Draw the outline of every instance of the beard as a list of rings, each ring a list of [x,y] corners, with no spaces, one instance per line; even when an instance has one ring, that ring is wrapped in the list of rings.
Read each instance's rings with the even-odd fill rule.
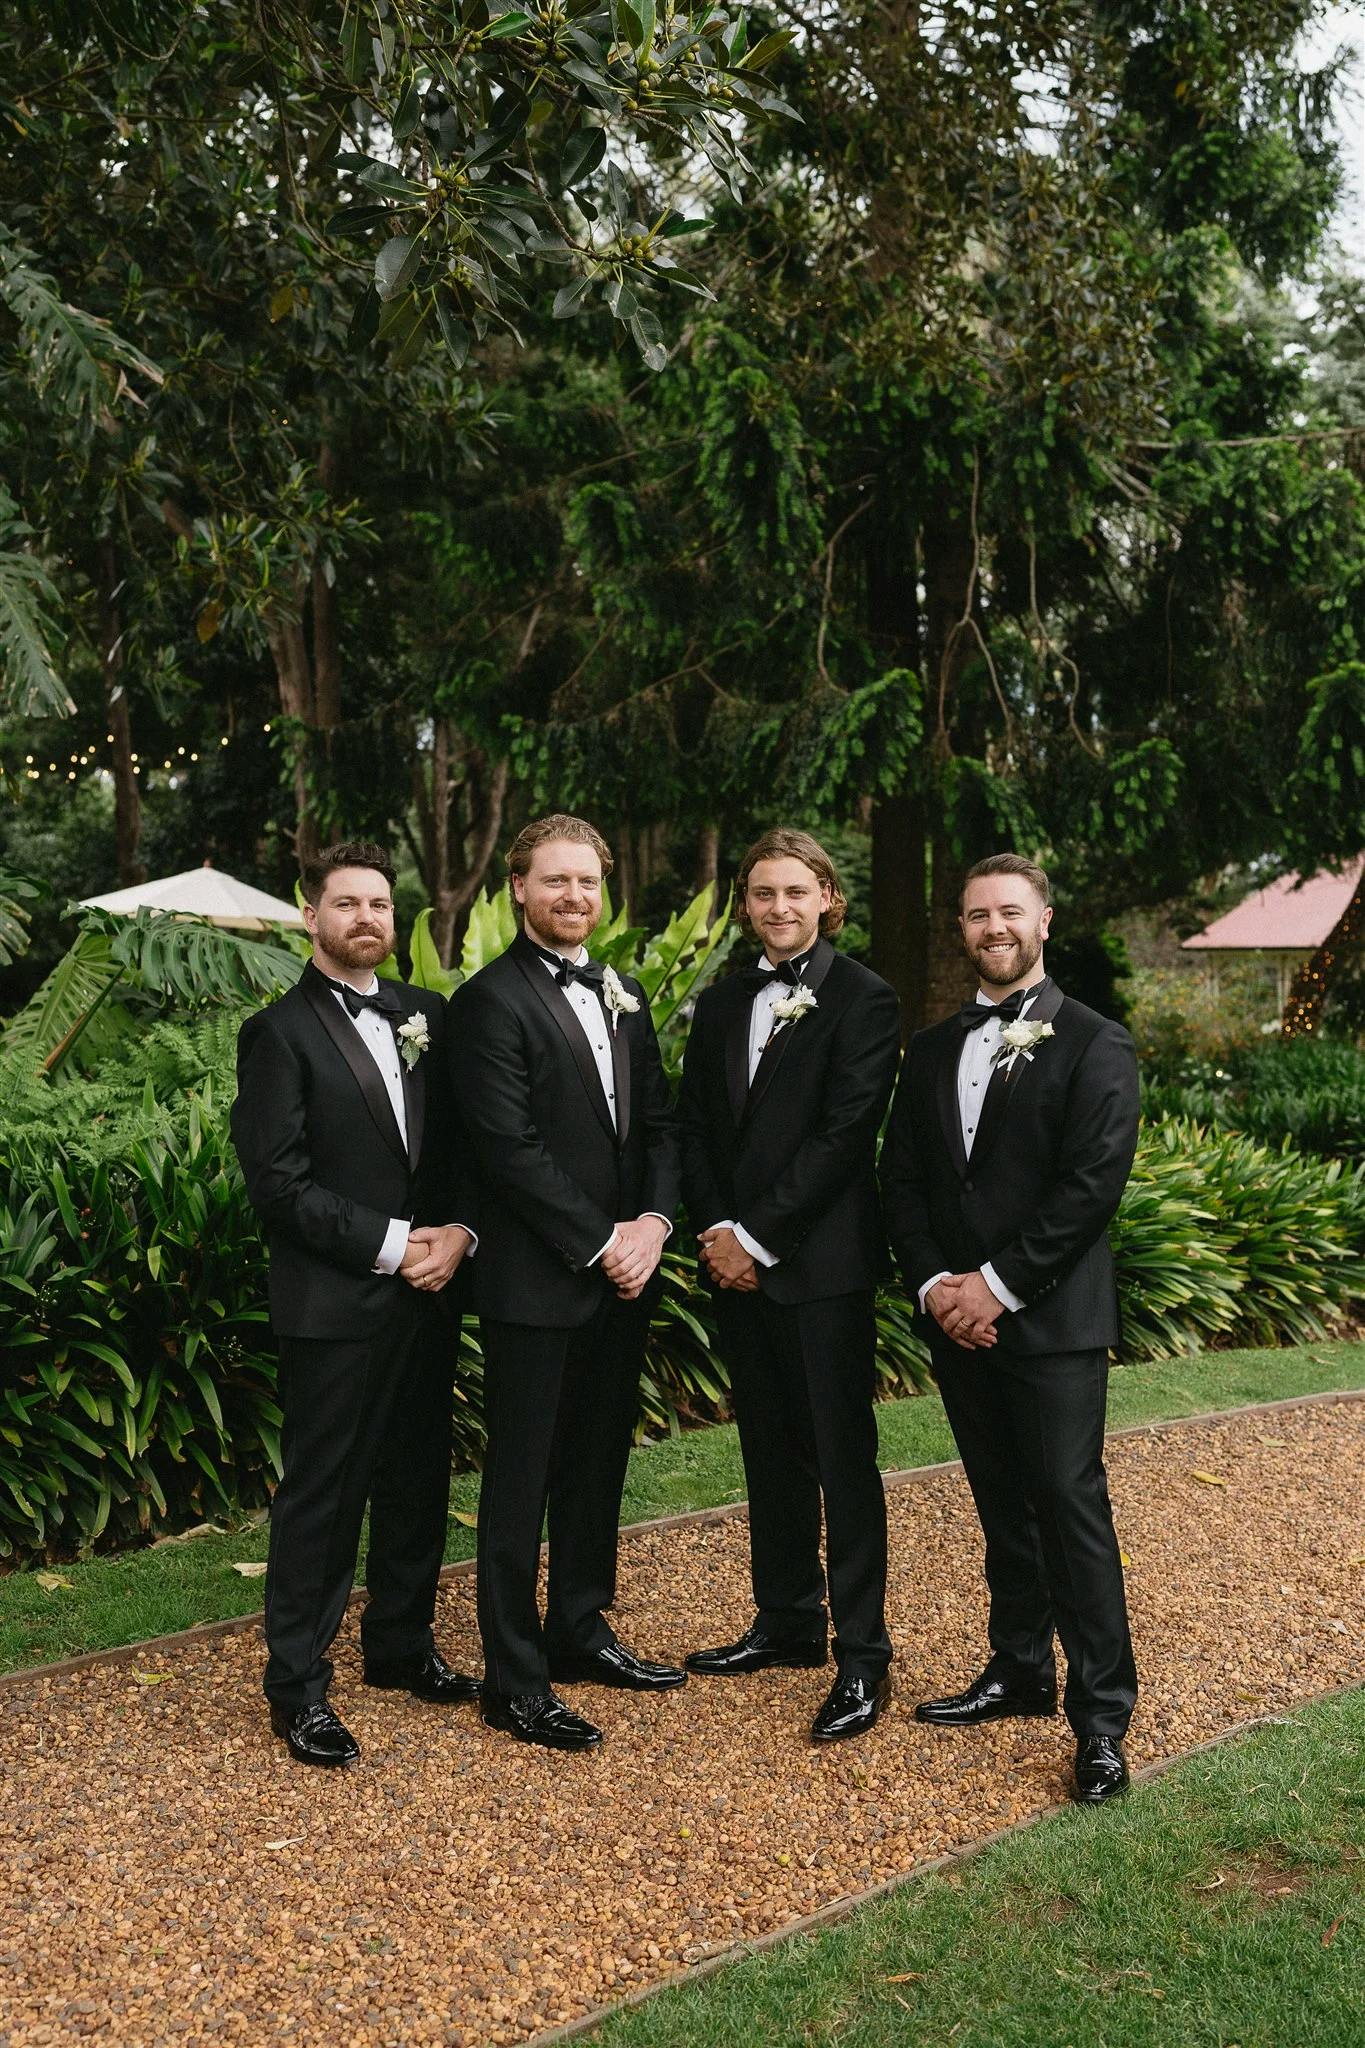
[[[545,948],[552,950],[567,946],[577,947],[585,943],[597,926],[600,918],[595,919],[590,910],[583,916],[542,908],[538,909],[534,918],[527,906],[523,905],[523,923],[528,933]]]
[[[385,934],[373,931],[350,931],[333,933],[325,931],[321,934],[324,950],[338,965],[353,969],[377,965],[390,951],[390,942]]]
[[[983,948],[969,948],[970,956],[982,983],[994,986],[1005,986],[1018,982],[1033,969],[1041,957],[1043,945],[1042,931],[1035,931],[1019,938],[1012,949],[1004,953],[992,955]]]

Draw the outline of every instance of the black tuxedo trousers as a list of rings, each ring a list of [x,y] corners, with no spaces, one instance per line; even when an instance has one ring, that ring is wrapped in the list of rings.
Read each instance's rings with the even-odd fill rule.
[[[748,1489],[753,1594],[759,1626],[776,1638],[824,1641],[826,1584],[820,1561],[821,1501],[823,1494],[829,1605],[836,1631],[834,1647],[841,1675],[878,1680],[893,1655],[883,1613],[888,1550],[885,1497],[877,1462],[874,1296],[870,1290],[797,1304],[778,1303],[762,1294],[721,1290],[715,1296],[722,1352],[728,1366]]]
[[[1068,1658],[1064,1711],[1077,1735],[1125,1735],[1137,1696],[1137,1677],[1103,1456],[1108,1355],[1104,1349],[1040,1356],[965,1350],[936,1335],[931,1341],[933,1367],[982,1526],[989,1602],[990,1677],[1011,1681],[1054,1678],[1054,1629]]]
[[[351,1340],[280,1337],[283,1477],[272,1504],[265,1615],[268,1657],[263,1690],[287,1710],[325,1697],[334,1668],[326,1656],[347,1604],[367,1500],[370,1512],[366,1605],[360,1623],[365,1662],[389,1662],[422,1655],[432,1644],[432,1621],[447,1528],[453,1362],[459,1339],[459,1319],[402,1283],[390,1282],[395,1297],[384,1327]]]
[[[592,1652],[615,1641],[604,1615],[615,1601],[619,1511],[632,1436],[649,1312],[643,1297],[630,1303],[606,1292],[586,1324],[561,1329],[481,1318],[487,1448],[479,1502],[477,1592],[487,1688],[504,1696],[546,1692],[555,1654]],[[546,1617],[542,1627],[536,1591],[542,1525],[548,1520],[549,1560]]]

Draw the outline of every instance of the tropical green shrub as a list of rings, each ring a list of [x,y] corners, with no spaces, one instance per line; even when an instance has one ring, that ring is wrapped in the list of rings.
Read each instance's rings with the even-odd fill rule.
[[[62,1555],[262,1503],[279,1467],[274,1353],[264,1306],[265,1255],[226,1130],[239,1011],[220,1007],[148,1025],[86,1079],[72,1072],[60,1086],[26,1062],[0,1063],[0,1556]],[[1316,1339],[1365,1288],[1365,1166],[1352,1168],[1172,1118],[1144,1128],[1136,1166],[1113,1231],[1124,1311],[1124,1357],[1152,1356],[1230,1342]],[[642,1435],[673,1431],[726,1414],[729,1382],[717,1351],[711,1303],[684,1227],[664,1254],[664,1288],[650,1334],[637,1428]],[[677,1057],[690,1000],[730,943],[705,894],[652,940],[612,919],[603,933],[613,964],[642,976],[663,1035]],[[881,1392],[921,1392],[929,1383],[926,1349],[903,1291],[888,1286],[877,1299]],[[455,1460],[477,1467],[483,1447],[482,1358],[475,1325],[466,1323],[455,1364]],[[473,971],[506,937],[505,898],[482,900],[460,971]],[[418,978],[440,968],[422,957],[420,934],[413,943]],[[1315,1074],[1329,1086],[1328,1048],[1317,1047]]]
[[[1297,1342],[1318,1340],[1365,1291],[1365,1167],[1352,1169],[1299,1154],[1286,1143],[1276,1149],[1231,1132],[1213,1132],[1182,1120],[1170,1119],[1144,1129],[1135,1166],[1112,1232],[1123,1313],[1123,1356],[1154,1357],[1211,1344]]]
[[[188,1099],[181,1131],[168,1119],[158,1133],[135,1140],[122,1163],[105,1162],[78,1176],[59,1161],[28,1186],[11,1170],[0,1220],[0,1554],[84,1549],[104,1536],[116,1541],[260,1499],[278,1460],[279,1411],[274,1400],[274,1363],[262,1291],[263,1254],[225,1126],[208,1096]]]
[[[1365,1052],[1349,1044],[1305,1040],[1275,1041],[1215,1062],[1188,1063],[1178,1077],[1144,1085],[1144,1110],[1148,1117],[1177,1116],[1237,1131],[1277,1146],[1287,1138],[1299,1150],[1350,1160],[1365,1160]]]

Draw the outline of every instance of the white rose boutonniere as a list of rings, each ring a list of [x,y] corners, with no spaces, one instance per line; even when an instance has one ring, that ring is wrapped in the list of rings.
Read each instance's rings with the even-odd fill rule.
[[[418,1060],[430,1047],[430,1038],[427,1020],[421,1012],[415,1012],[397,1029],[396,1036],[400,1056],[410,1071],[415,1066]]]
[[[774,1033],[785,1024],[795,1025],[810,1011],[818,1007],[816,994],[804,984],[799,983],[774,1002],[772,1011]]]
[[[604,971],[602,990],[603,1000],[610,1017],[613,1037],[617,1031],[620,1014],[636,1014],[640,1007],[640,999],[626,989],[620,977],[612,967],[608,966]]]
[[[1049,1022],[1015,1019],[1002,1028],[1000,1045],[993,1060],[992,1065],[1009,1064],[1020,1054],[1031,1063],[1037,1045],[1055,1036],[1053,1025]]]

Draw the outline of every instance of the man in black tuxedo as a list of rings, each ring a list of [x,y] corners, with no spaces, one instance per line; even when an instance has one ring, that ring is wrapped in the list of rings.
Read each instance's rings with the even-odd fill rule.
[[[758,965],[704,991],[697,1004],[686,1053],[681,1101],[685,1201],[715,1293],[722,1352],[728,1365],[748,1487],[755,1621],[737,1642],[692,1653],[685,1662],[693,1672],[725,1676],[779,1665],[818,1666],[826,1662],[825,1581],[820,1562],[821,1496],[824,1503],[830,1611],[834,1625],[837,1677],[811,1728],[814,1740],[838,1740],[871,1728],[889,1697],[891,1648],[884,1617],[887,1552],[885,1498],[876,1458],[874,1293],[887,1256],[875,1181],[876,1138],[893,1086],[899,1045],[897,996],[884,981],[831,946],[847,907],[830,857],[807,833],[781,829],[766,833],[746,855],[736,881],[740,921],[764,946]]]
[[[334,1767],[354,1762],[360,1750],[325,1699],[333,1668],[326,1655],[349,1597],[364,1512],[369,1502],[368,1602],[361,1623],[365,1682],[443,1704],[477,1697],[479,1683],[449,1668],[434,1646],[431,1625],[447,1527],[452,1373],[460,1320],[438,1301],[473,1242],[471,1190],[459,1172],[444,1046],[445,1006],[427,991],[378,979],[374,968],[393,950],[392,867],[383,849],[360,841],[332,847],[304,865],[302,884],[314,955],[294,989],[243,1023],[232,1134],[270,1252],[270,1309],[280,1354],[283,1476],[274,1498],[264,1604],[268,1657],[264,1683],[274,1729],[300,1762]]]
[[[679,1194],[676,1128],[649,1007],[639,984],[591,962],[584,944],[600,920],[610,855],[599,833],[579,818],[558,814],[526,826],[509,851],[510,886],[522,929],[508,951],[457,989],[450,1003],[449,1051],[462,1117],[481,1177],[481,1249],[473,1270],[483,1349],[487,1450],[479,1506],[478,1607],[485,1652],[484,1720],[522,1740],[557,1749],[585,1750],[601,1741],[600,1730],[559,1701],[551,1682],[585,1682],[653,1692],[683,1684],[684,1672],[639,1658],[618,1641],[603,1615],[615,1598],[618,1521],[650,1309],[660,1289],[656,1270]],[[550,1563],[545,1627],[537,1603],[537,1553],[547,1504]]]
[[[1056,1711],[1054,1627],[1068,1658],[1065,1710],[1077,1737],[1075,1797],[1096,1804],[1122,1791],[1129,1780],[1121,1744],[1136,1700],[1137,1681],[1103,1458],[1108,1352],[1119,1336],[1117,1293],[1107,1233],[1132,1166],[1138,1130],[1139,1090],[1134,1045],[1126,1030],[1067,997],[1045,974],[1042,954],[1052,915],[1044,871],[1014,854],[978,862],[964,884],[960,926],[981,986],[973,1002],[911,1040],[883,1154],[883,1193],[892,1247],[926,1320],[934,1369],[986,1537],[991,1659],[965,1692],[919,1705],[916,1718],[948,1727]]]

